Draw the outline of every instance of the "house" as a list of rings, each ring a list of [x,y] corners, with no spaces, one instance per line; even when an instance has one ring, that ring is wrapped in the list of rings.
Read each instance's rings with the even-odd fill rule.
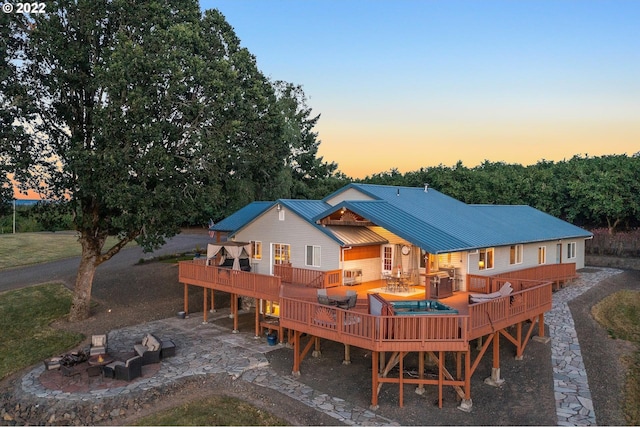
[[[593,237],[590,232],[528,206],[466,204],[428,187],[402,187],[352,183],[320,200],[300,200],[282,199],[271,202],[253,202],[210,228],[223,239],[250,243],[252,272],[272,275],[277,265],[284,264],[306,269],[324,271],[342,270],[342,284],[373,281],[389,274],[408,274],[417,282],[446,271],[453,290],[474,290],[468,279],[472,276],[495,276],[529,268],[555,264],[574,264],[574,270],[583,268],[585,240]]]
[[[350,345],[371,351],[372,374],[371,409],[376,409],[381,384],[398,383],[400,407],[405,383],[417,384],[419,393],[425,384],[438,387],[438,405],[442,408],[443,386],[452,386],[461,400],[459,409],[471,410],[471,378],[484,355],[492,356],[491,376],[484,383],[498,386],[504,382],[500,375],[500,340],[515,347],[515,357],[521,361],[524,350],[535,331],[544,341],[544,313],[552,308],[552,287],[576,277],[576,270],[584,267],[584,243],[592,233],[527,206],[468,205],[432,189],[361,184],[350,184],[320,200],[281,200],[251,203],[209,228],[217,236],[207,259],[179,262],[179,282],[184,284],[185,306],[188,311],[188,285],[204,288],[203,321],[207,322],[207,312],[214,309],[214,291],[229,293],[235,332],[238,328],[238,297],[254,300],[256,338],[264,328],[277,330],[282,344],[285,330],[293,352],[293,374],[300,375],[300,363],[312,348],[319,350],[321,338],[345,344],[345,362],[349,361]],[[250,271],[225,268],[224,258],[212,258],[223,247],[234,260],[240,252],[249,257]],[[418,353],[420,378],[409,378],[404,375],[403,360],[408,353]],[[437,380],[422,374],[425,353],[438,364]],[[424,310],[395,310],[401,302],[403,307],[437,306],[432,298],[441,300],[444,311]],[[356,306],[339,304],[350,300],[356,290]],[[471,341],[480,339],[481,347],[472,349]],[[391,369],[399,364],[398,374]]]

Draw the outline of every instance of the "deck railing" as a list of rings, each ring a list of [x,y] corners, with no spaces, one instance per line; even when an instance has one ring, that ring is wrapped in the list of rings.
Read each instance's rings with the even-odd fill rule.
[[[520,291],[514,292],[507,296],[494,299],[484,302],[469,305],[470,326],[469,337],[473,339],[491,333],[522,321],[530,319],[534,316],[550,310],[552,305],[552,282],[521,281],[514,289],[520,286]]]
[[[289,264],[276,264],[274,267],[274,275],[280,277],[283,282],[295,285],[317,288],[325,288],[342,285],[342,270],[323,271],[300,268],[293,267]]]
[[[483,293],[490,293],[498,291],[507,278],[513,285],[515,280],[532,281],[549,281],[556,285],[577,278],[576,263],[566,263],[562,264],[554,264],[544,265],[512,271],[490,276],[486,276],[467,274],[467,289],[470,292]]]
[[[277,301],[279,297],[281,281],[279,277],[252,273],[206,265],[196,261],[183,261],[179,263],[179,282],[184,283],[191,284],[213,289],[221,290],[226,292],[240,294],[251,297]]]
[[[320,337],[376,351],[413,351],[421,349],[428,350],[457,351],[465,350],[468,340],[468,315],[407,316],[376,316],[352,310],[346,310],[331,306],[285,297],[281,297],[281,326]]]

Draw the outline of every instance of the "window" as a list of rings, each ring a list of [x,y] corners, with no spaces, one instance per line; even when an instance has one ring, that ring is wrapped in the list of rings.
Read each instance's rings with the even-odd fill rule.
[[[510,246],[510,264],[512,265],[517,264],[521,264],[523,259],[523,245],[514,245]]]
[[[250,242],[251,246],[251,255],[252,259],[259,260],[263,259],[262,258],[262,243],[259,241],[252,241]]]
[[[382,248],[382,268],[383,272],[391,272],[393,269],[393,246],[391,245],[384,245]]]
[[[479,249],[479,262],[478,264],[479,270],[483,270],[492,269],[494,264],[494,248],[487,248],[485,249]]]
[[[545,264],[546,262],[546,247],[544,246],[538,248],[538,264]]]
[[[306,245],[306,266],[320,267],[321,263],[321,250],[320,246],[316,246]]]
[[[284,244],[272,243],[273,261],[274,264],[286,264],[290,263],[290,244]]]
[[[576,258],[576,243],[574,242],[572,242],[567,244],[567,258],[570,259]]]

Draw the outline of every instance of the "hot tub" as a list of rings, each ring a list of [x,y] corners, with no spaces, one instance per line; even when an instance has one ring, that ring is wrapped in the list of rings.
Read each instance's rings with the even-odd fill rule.
[[[431,300],[408,300],[406,301],[391,301],[389,302],[393,308],[395,315],[428,315],[451,314],[458,314],[458,310],[437,301]]]

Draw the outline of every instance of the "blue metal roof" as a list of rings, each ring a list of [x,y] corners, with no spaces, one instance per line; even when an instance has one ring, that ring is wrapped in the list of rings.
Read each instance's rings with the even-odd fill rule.
[[[323,201],[319,200],[284,199],[280,199],[275,203],[280,203],[296,213],[297,214],[308,221],[310,221],[317,215],[327,210],[331,206]]]
[[[333,197],[348,188],[354,188],[375,199],[374,201],[344,201],[313,219],[318,220],[344,207],[367,219],[431,253],[438,253],[558,239],[591,237],[591,233],[529,206],[479,205],[468,205],[432,189],[375,185],[363,184],[351,184],[327,197]]]
[[[255,219],[270,207],[274,205],[276,202],[256,201],[245,206],[208,229],[212,231],[219,231],[228,232],[233,235],[238,230]]]
[[[253,202],[211,228],[211,230],[237,232],[275,204],[282,204],[341,245],[349,244],[337,234],[318,224],[319,220],[343,208],[348,209],[396,235],[431,253],[442,253],[496,246],[573,238],[587,238],[593,236],[590,232],[528,206],[482,205],[468,205],[430,188],[427,192],[422,188],[359,184],[350,184],[321,200],[305,200],[281,199],[274,202]],[[346,200],[334,206],[329,205],[326,201],[352,187],[375,200]]]

